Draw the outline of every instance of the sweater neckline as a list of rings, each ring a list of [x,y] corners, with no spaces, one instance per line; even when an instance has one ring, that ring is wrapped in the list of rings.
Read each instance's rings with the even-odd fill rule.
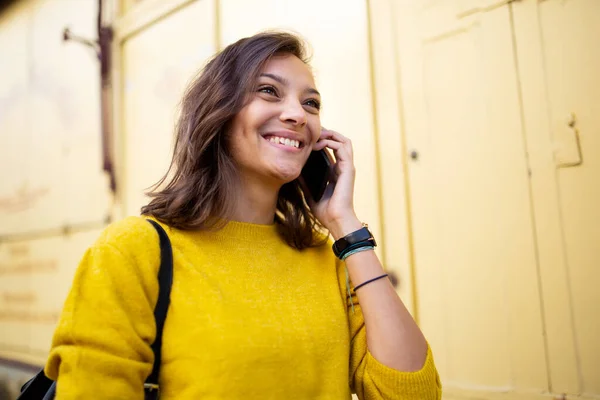
[[[267,224],[260,224],[235,221],[229,220],[221,229],[211,232],[217,240],[224,241],[244,241],[267,242],[281,239],[278,230],[277,223]]]

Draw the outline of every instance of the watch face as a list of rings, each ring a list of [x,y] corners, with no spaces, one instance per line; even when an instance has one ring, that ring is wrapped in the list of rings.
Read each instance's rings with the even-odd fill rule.
[[[342,253],[346,252],[349,248],[357,244],[359,244],[357,247],[361,246],[359,243],[366,242],[365,244],[371,246],[377,246],[376,242],[372,234],[366,226],[341,238],[334,242],[332,247],[335,255],[339,257]]]
[[[359,230],[355,232],[352,236],[351,244],[353,244],[364,240],[368,240],[371,236],[370,231],[369,233],[368,229],[363,227]]]

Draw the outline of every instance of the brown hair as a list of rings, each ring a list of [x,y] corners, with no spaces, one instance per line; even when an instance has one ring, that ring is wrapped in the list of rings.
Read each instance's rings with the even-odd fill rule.
[[[295,35],[282,32],[265,32],[236,41],[212,58],[197,77],[191,82],[182,99],[180,113],[175,131],[175,144],[171,164],[168,171],[147,193],[152,200],[140,210],[143,215],[150,215],[171,226],[186,230],[220,228],[229,220],[236,201],[233,190],[237,185],[238,174],[229,150],[227,128],[232,119],[244,107],[264,65],[273,55],[292,54],[307,63],[304,44]],[[323,227],[308,207],[297,179],[282,186],[279,193],[275,218],[280,234],[290,246],[300,249],[323,244],[327,238]]]

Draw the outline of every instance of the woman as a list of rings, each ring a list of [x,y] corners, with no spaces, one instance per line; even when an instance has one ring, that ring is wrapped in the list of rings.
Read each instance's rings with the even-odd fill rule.
[[[172,243],[174,256],[174,280],[166,323],[164,328],[160,382],[161,399],[348,399],[353,391],[362,399],[441,399],[440,383],[427,342],[389,282],[374,251],[374,244],[353,208],[354,172],[351,141],[339,133],[320,128],[320,98],[299,39],[287,33],[262,33],[230,45],[211,60],[183,97],[171,169],[151,194],[152,199],[141,213],[162,223]],[[151,348],[155,333],[153,310],[158,294],[157,272],[160,258],[157,233],[143,217],[131,217],[109,226],[82,259],[55,335],[45,374],[57,380],[58,399],[141,399],[143,382],[151,370],[153,359]],[[329,189],[317,204],[304,192],[298,178],[311,150],[332,149],[336,160]],[[340,259],[335,256],[323,230],[332,234]],[[356,244],[349,248],[340,238]],[[352,294],[347,281],[356,287]]]

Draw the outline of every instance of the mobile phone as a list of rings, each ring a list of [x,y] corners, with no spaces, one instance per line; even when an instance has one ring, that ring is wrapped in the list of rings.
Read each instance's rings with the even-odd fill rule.
[[[331,161],[326,149],[316,151],[312,151],[305,165],[302,170],[301,175],[304,181],[306,188],[309,192],[313,200],[317,203],[322,197],[328,184],[331,162]]]

